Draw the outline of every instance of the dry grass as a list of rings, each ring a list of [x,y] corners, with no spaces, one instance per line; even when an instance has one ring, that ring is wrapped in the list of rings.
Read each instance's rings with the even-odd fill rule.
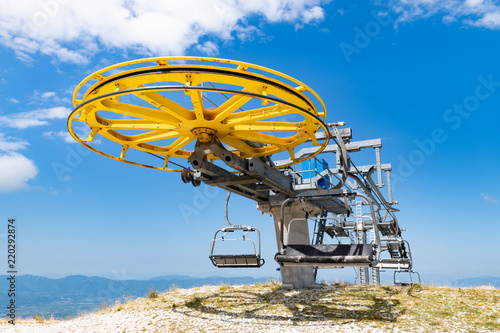
[[[158,298],[159,294],[158,290],[154,289],[150,289],[146,294],[146,297],[150,299],[154,299]]]
[[[155,332],[238,331],[291,331],[296,332],[350,331],[356,329],[369,332],[500,332],[500,290],[491,287],[463,288],[434,287],[422,285],[415,285],[411,287],[377,286],[367,286],[340,284],[320,285],[316,288],[297,291],[283,290],[278,282],[241,286],[208,286],[190,289],[173,289],[154,298],[146,297],[102,309],[100,316],[119,314],[122,318],[148,317],[147,322],[141,321],[147,331]],[[85,316],[71,320],[84,320]]]
[[[490,287],[462,288],[432,287],[418,284],[410,287],[378,286],[369,286],[342,284],[320,285],[316,288],[298,291],[282,290],[280,283],[272,282],[267,284],[260,284],[241,286],[227,286],[194,288],[189,290],[177,289],[160,295],[155,299],[137,299],[109,311],[122,311],[149,308],[163,308],[192,317],[211,318],[215,316],[225,321],[252,320],[256,322],[266,322],[272,325],[290,321],[294,326],[337,326],[349,322],[358,322],[363,327],[375,327],[380,330],[392,331],[396,329],[411,332],[419,331],[424,332],[452,332],[462,330],[470,332],[500,332],[500,290]],[[169,328],[177,332],[174,326]],[[189,331],[189,326],[182,329]]]

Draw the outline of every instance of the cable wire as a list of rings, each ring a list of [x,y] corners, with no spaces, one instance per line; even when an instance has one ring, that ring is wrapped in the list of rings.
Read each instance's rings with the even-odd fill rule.
[[[227,100],[231,99],[223,93],[221,93],[223,97],[224,96]],[[214,88],[217,88],[210,82],[206,82]],[[240,106],[239,110],[244,111]],[[213,101],[212,104],[214,104]]]
[[[171,161],[167,162],[175,165],[179,167],[185,169],[183,170],[188,170],[190,169],[174,162]],[[146,153],[163,160],[165,160],[165,158],[155,154],[148,152],[146,152]]]

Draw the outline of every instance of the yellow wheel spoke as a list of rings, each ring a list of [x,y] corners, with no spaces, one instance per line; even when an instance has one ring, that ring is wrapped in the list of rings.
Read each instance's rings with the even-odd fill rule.
[[[170,156],[175,155],[184,147],[196,138],[193,136],[181,136],[168,146],[161,146],[155,145],[148,143],[139,143],[135,146],[142,150],[153,153],[156,153],[167,156],[166,155]]]
[[[192,142],[195,138],[194,136],[190,137],[188,136],[182,137],[183,136],[180,137],[170,145],[168,146],[168,150],[171,155],[174,154],[187,145]]]
[[[125,136],[113,130],[101,130],[97,132],[102,136],[106,138],[111,141],[118,143],[123,146],[126,145],[133,144],[129,142],[128,143]]]
[[[212,113],[217,114],[213,120],[217,122],[222,121],[234,112],[241,108],[241,107],[252,99],[252,97],[241,95],[235,95],[229,99],[221,105]]]
[[[293,113],[295,113],[291,107],[284,105],[275,105],[271,106],[255,109],[250,110],[236,113],[229,116],[224,120],[224,123],[230,125],[242,124],[250,122],[254,122],[271,118],[276,117],[287,115]]]
[[[282,138],[262,133],[250,133],[246,131],[235,131],[230,133],[230,137],[231,136],[238,139],[269,144],[278,145],[280,146],[293,144],[297,138],[301,136],[299,133],[291,137]]]
[[[96,119],[100,126],[104,128],[119,130],[154,130],[159,129],[164,130],[168,129],[172,130],[177,128],[177,126],[170,124],[161,123],[158,121],[154,121],[139,119],[132,120],[130,119],[108,119],[101,117],[96,113]]]
[[[159,109],[173,116],[179,120],[177,121],[188,121],[194,119],[194,115],[192,111],[185,108],[173,101],[154,91],[145,91],[135,94],[138,97]],[[130,84],[125,84],[121,82],[117,84],[120,90],[130,89]],[[141,88],[145,85],[140,84],[137,88]]]
[[[189,90],[189,94],[191,98],[194,109],[194,112],[197,120],[204,120],[205,118],[205,111],[203,102],[201,92],[197,90]]]
[[[104,110],[122,114],[125,115],[138,118],[169,123],[178,123],[178,119],[167,114],[162,111],[136,105],[119,102],[120,101],[106,99],[101,102],[102,108]]]
[[[261,121],[259,122],[250,122],[247,124],[236,125],[232,127],[236,131],[261,132],[292,132],[296,133],[297,132],[303,131],[306,125],[303,121],[303,123],[275,122]]]
[[[221,138],[220,139],[223,143],[227,144],[243,153],[245,155],[249,156],[253,156],[258,154],[261,153],[261,149],[252,147],[246,143],[236,138],[232,137],[228,135]]]
[[[176,131],[161,130],[157,131],[153,131],[133,136],[130,136],[131,141],[135,143],[141,143],[162,140],[176,138],[180,136],[182,132]]]
[[[154,92],[147,91],[136,95],[137,96],[165,112],[181,121],[190,121],[195,119],[195,115],[192,111],[187,109],[171,100],[158,93]]]

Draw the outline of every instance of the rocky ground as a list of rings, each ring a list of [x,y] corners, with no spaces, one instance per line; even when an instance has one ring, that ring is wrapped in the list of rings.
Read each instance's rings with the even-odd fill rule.
[[[38,317],[31,320],[23,320],[12,326],[5,321],[0,323],[0,332],[185,332],[375,332],[500,332],[500,290],[492,287],[464,288],[451,288],[416,285],[411,287],[377,286],[367,286],[342,284],[320,285],[316,288],[298,291],[284,290],[276,283],[241,286],[208,286],[190,289],[174,289],[162,294],[150,293],[149,297],[139,299],[105,308],[98,313],[88,314],[62,321],[48,320]]]

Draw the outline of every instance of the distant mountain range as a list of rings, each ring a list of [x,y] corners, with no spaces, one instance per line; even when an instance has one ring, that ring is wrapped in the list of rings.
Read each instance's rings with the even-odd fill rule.
[[[481,276],[483,277],[468,278],[464,279],[459,279],[454,281],[453,286],[458,287],[484,286],[492,286],[498,288],[500,288],[500,277]]]
[[[263,278],[259,279],[248,277],[215,277],[197,278],[180,275],[172,275],[155,277],[148,280],[115,280],[99,277],[90,277],[79,275],[68,276],[60,279],[54,279],[37,276],[26,275],[17,277],[16,286],[16,314],[18,318],[32,318],[35,314],[47,318],[51,316],[57,319],[76,316],[86,312],[94,311],[105,305],[113,305],[118,302],[145,296],[150,289],[155,289],[162,293],[173,287],[182,288],[189,288],[197,286],[227,284],[235,285],[240,284],[251,284],[268,281],[272,278]],[[9,300],[7,293],[10,284],[6,275],[0,275],[0,306],[8,305]]]
[[[211,277],[199,278],[182,275],[171,275],[154,277],[148,280],[115,280],[99,277],[90,277],[79,275],[68,276],[60,279],[54,279],[37,276],[26,275],[17,277],[16,286],[16,314],[18,318],[32,318],[35,314],[48,318],[52,316],[57,319],[77,316],[87,312],[92,312],[103,306],[109,306],[128,299],[134,299],[138,297],[144,297],[151,288],[163,293],[173,287],[180,288],[191,288],[197,286],[227,284],[233,285],[250,284],[269,281],[273,278],[231,277]],[[466,287],[488,285],[500,288],[500,277],[491,277],[486,276],[455,280],[449,284],[454,287]],[[7,293],[10,284],[6,275],[0,275],[0,306],[8,305],[9,300]]]

